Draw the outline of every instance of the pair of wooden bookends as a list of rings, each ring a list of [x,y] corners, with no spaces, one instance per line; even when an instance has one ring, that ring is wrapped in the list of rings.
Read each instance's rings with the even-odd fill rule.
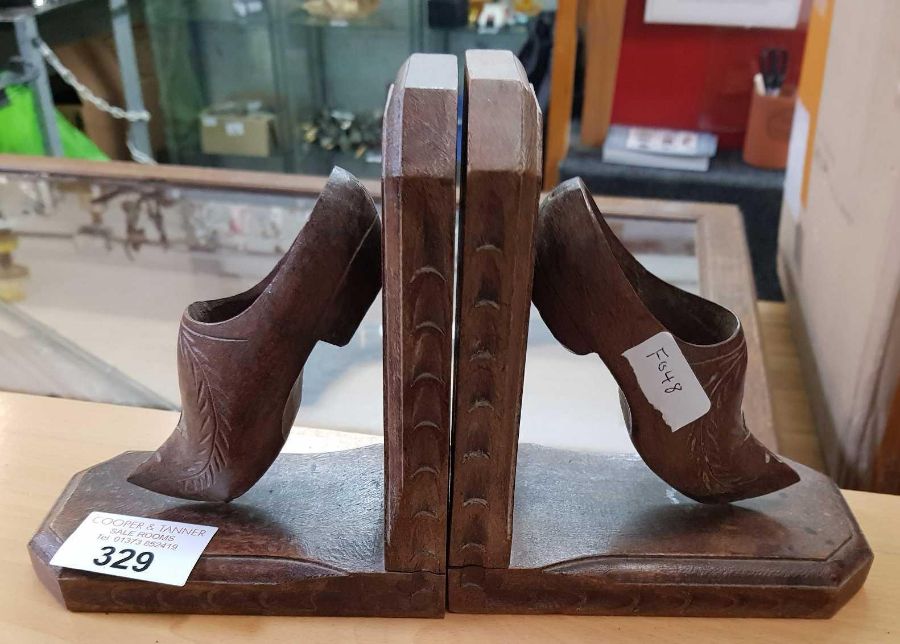
[[[664,283],[642,268],[619,242],[580,181],[566,182],[547,196],[540,208],[541,114],[521,66],[510,52],[472,51],[466,53],[458,249],[455,262],[458,72],[453,55],[413,55],[401,69],[388,97],[384,120],[382,222],[368,193],[351,175],[336,169],[292,247],[262,283],[235,297],[192,304],[184,313],[177,347],[184,410],[176,431],[155,454],[127,453],[77,475],[30,545],[40,578],[73,610],[328,615],[439,616],[447,609],[460,612],[819,617],[831,615],[862,585],[872,556],[840,494],[826,477],[778,458],[750,436],[740,411],[747,351],[739,321],[728,310]],[[517,445],[529,311],[532,299],[557,339],[576,353],[598,353],[621,386],[623,411],[640,458]],[[380,288],[384,291],[384,445],[334,453],[279,456],[300,402],[302,366],[316,342],[347,343]],[[182,589],[52,567],[47,563],[59,544],[92,509],[218,526],[219,530]]]

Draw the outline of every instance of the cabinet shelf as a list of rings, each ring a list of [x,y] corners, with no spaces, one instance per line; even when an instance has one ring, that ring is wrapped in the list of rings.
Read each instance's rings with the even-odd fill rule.
[[[302,0],[266,0],[262,2],[224,2],[220,0],[143,0],[159,80],[169,157],[173,163],[196,163],[238,168],[327,174],[335,163],[363,177],[378,177],[381,166],[345,154],[304,148],[299,126],[324,110],[340,110],[359,114],[379,112],[395,72],[412,52],[448,53],[462,56],[467,48],[518,49],[528,34],[524,25],[509,26],[494,34],[480,33],[475,25],[449,29],[430,29],[425,1],[381,0],[374,12],[360,19],[331,20],[308,13]],[[203,154],[200,145],[200,112],[214,105],[250,99],[258,100],[275,115],[276,146],[269,158]]]

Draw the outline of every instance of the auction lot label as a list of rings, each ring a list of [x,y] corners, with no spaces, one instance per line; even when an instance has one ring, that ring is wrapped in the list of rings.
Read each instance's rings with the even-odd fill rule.
[[[51,565],[178,586],[183,586],[200,556],[218,529],[214,527],[100,512],[92,512],[61,546],[50,561]]]
[[[673,432],[695,421],[710,411],[711,402],[672,334],[668,332],[660,332],[621,354],[630,362],[639,386],[650,404],[660,412],[664,420]]]

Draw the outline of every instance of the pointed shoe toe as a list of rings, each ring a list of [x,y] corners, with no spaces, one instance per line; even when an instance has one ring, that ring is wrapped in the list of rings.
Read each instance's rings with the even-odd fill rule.
[[[212,468],[206,468],[205,475],[195,476],[203,466],[201,460],[195,458],[191,444],[179,420],[179,425],[166,442],[126,478],[128,482],[143,488],[165,495],[191,500],[213,502],[229,502],[235,497],[234,488],[227,470],[216,470]]]
[[[552,334],[565,346],[577,354],[598,353],[622,390],[623,411],[633,444],[646,464],[670,485],[690,498],[706,503],[729,502],[774,492],[800,480],[793,468],[755,439],[745,426],[741,409],[748,352],[738,317],[725,308],[666,283],[643,268],[613,233],[581,179],[572,179],[553,190],[541,204],[537,232],[533,301]]]

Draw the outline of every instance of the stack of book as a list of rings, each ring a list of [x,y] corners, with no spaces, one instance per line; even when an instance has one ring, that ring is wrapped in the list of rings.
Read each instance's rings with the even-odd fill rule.
[[[617,125],[611,125],[603,147],[603,161],[608,163],[647,167],[694,171],[706,171],[709,167],[710,159],[715,155],[717,146],[717,136],[703,132]]]

